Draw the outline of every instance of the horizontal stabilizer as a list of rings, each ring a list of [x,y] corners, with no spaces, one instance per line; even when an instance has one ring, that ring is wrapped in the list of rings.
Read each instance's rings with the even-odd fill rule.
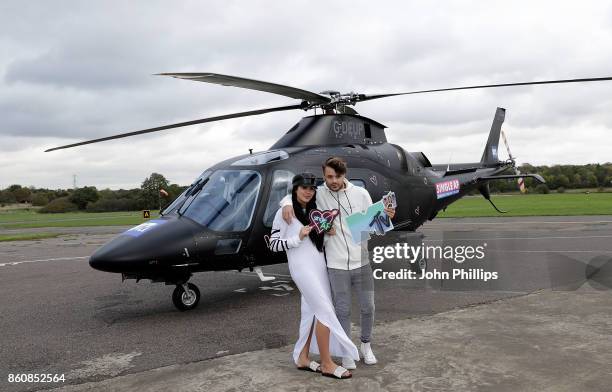
[[[527,177],[533,178],[537,181],[542,184],[546,182],[542,176],[538,174],[519,174],[517,175],[506,175],[486,176],[480,177],[476,180],[480,181],[501,180],[506,179],[528,178]]]

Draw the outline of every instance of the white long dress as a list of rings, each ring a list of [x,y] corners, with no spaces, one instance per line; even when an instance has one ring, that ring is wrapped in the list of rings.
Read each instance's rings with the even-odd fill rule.
[[[297,218],[293,218],[290,226],[282,219],[282,209],[276,213],[271,234],[268,245],[272,251],[286,251],[290,273],[301,294],[301,318],[299,332],[299,337],[294,347],[293,356],[294,361],[297,365],[300,352],[306,343],[315,318],[330,329],[329,351],[332,356],[343,357],[349,357],[357,361],[359,360],[359,353],[354,343],[349,339],[338,320],[333,306],[330,285],[323,253],[319,252],[309,237],[299,240],[299,232],[303,226]],[[320,354],[313,327],[313,329],[309,353]]]

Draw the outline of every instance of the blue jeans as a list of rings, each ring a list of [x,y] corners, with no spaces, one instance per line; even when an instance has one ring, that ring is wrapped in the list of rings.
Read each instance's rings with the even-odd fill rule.
[[[336,315],[345,332],[350,339],[351,335],[351,291],[354,286],[358,296],[360,307],[361,342],[365,343],[370,342],[373,327],[375,306],[374,301],[374,286],[371,266],[369,263],[361,267],[351,270],[344,270],[328,268],[328,272]]]

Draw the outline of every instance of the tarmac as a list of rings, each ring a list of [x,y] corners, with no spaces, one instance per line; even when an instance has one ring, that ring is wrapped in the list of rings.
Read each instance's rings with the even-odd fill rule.
[[[576,291],[545,290],[522,296],[445,312],[430,316],[414,318],[377,325],[374,347],[379,363],[369,366],[360,362],[351,379],[339,380],[322,377],[318,374],[296,370],[290,359],[292,347],[288,346],[227,356],[210,360],[170,366],[95,382],[55,389],[62,392],[109,391],[319,391],[542,391],[609,391],[612,384],[612,297],[609,290],[586,283]]]
[[[335,380],[295,369],[291,357],[298,319],[300,297],[285,264],[265,267],[265,274],[277,276],[273,282],[260,282],[252,271],[201,273],[191,279],[203,291],[199,307],[187,313],[175,310],[169,298],[173,287],[145,282],[121,281],[119,276],[90,269],[87,260],[92,251],[126,228],[117,227],[57,228],[62,237],[39,240],[0,243],[0,390],[9,392],[54,391],[299,391],[303,390],[500,391],[611,391],[612,372],[612,215],[581,217],[539,217],[438,219],[423,226],[426,244],[475,245],[488,244],[486,262],[479,267],[499,273],[500,279],[486,283],[440,280],[413,281],[386,279],[376,281],[376,318],[373,347],[379,362],[373,367],[359,362],[351,380]],[[9,374],[56,374],[65,374],[65,382],[54,383],[7,382]],[[375,265],[393,273],[406,265],[399,259]],[[428,269],[444,270],[444,261],[432,260]],[[353,306],[353,321],[358,322],[358,308]],[[352,337],[357,340],[359,328],[354,325]]]

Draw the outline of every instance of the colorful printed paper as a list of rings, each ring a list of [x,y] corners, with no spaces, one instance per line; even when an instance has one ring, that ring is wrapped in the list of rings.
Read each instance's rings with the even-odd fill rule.
[[[372,204],[364,213],[359,212],[350,215],[345,218],[354,242],[358,244],[364,239],[369,239],[369,235],[366,235],[362,238],[362,232],[370,233],[371,232],[381,235],[393,229],[393,225],[390,218],[384,211],[385,206],[382,199],[376,203]]]
[[[310,225],[312,227],[316,230],[318,234],[328,231],[332,228],[334,219],[335,219],[339,212],[337,209],[327,210],[323,211],[316,209],[311,210],[309,215]]]
[[[387,194],[382,196],[383,205],[387,208],[395,208],[397,207],[397,203],[395,194],[393,191],[389,191]]]

